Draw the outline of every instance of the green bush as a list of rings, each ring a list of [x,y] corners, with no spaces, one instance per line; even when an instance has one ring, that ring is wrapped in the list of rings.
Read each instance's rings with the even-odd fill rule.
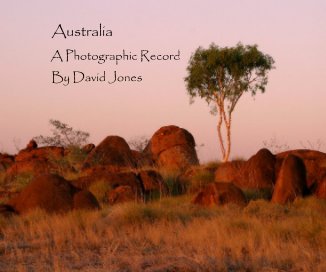
[[[16,176],[12,182],[10,184],[10,191],[15,192],[19,192],[23,190],[30,182],[33,178],[34,177],[33,173],[25,172]]]
[[[272,190],[270,189],[245,189],[247,190],[243,190],[243,194],[244,193],[246,198],[248,202],[252,200],[264,199],[265,200],[270,200],[272,196]]]
[[[193,192],[197,192],[201,190],[208,184],[214,182],[214,173],[205,169],[198,169],[194,175],[190,178],[190,181],[188,186],[187,191],[191,193]]]
[[[107,199],[107,195],[111,188],[110,184],[108,183],[104,180],[97,180],[96,182],[92,183],[88,189],[91,193],[95,196],[99,203],[104,204],[102,203],[106,203]]]

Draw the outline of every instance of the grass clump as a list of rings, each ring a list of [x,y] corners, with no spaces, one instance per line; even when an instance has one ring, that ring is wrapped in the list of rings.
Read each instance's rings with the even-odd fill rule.
[[[33,178],[34,177],[33,173],[29,172],[24,172],[19,174],[10,182],[11,183],[6,184],[7,188],[8,191],[13,192],[21,192],[30,182]]]
[[[180,172],[177,172],[165,171],[161,169],[159,172],[161,175],[168,189],[169,195],[172,196],[176,196],[181,195],[184,191],[179,181]]]
[[[185,223],[197,218],[203,217],[206,218],[214,217],[217,213],[218,209],[216,208],[207,209],[191,204],[192,196],[188,195],[182,195],[184,196],[170,197],[165,197],[158,201],[153,201],[146,204],[142,202],[131,202],[113,206],[110,213],[110,219],[118,225],[133,224],[142,224],[158,222],[162,221],[181,222]]]
[[[107,202],[107,197],[108,193],[111,189],[111,187],[109,183],[104,180],[101,179],[94,182],[89,186],[88,190],[95,196],[99,203],[103,204]]]
[[[222,163],[221,161],[217,160],[211,160],[213,161],[209,161],[204,164],[203,163],[203,167],[207,168],[208,169],[214,169],[216,170]]]
[[[0,251],[1,257],[0,270],[5,271],[157,271],[176,271],[184,269],[188,271],[281,271],[325,271],[326,231],[325,201],[311,198],[297,200],[291,205],[281,206],[262,200],[251,201],[244,210],[234,206],[217,207],[210,209],[204,209],[191,204],[192,195],[183,196],[162,198],[161,200],[147,203],[127,203],[114,206],[105,206],[101,211],[73,211],[66,214],[48,215],[41,211],[35,211],[27,215],[0,220]]]
[[[265,200],[270,200],[272,196],[272,190],[270,189],[245,189],[247,190],[242,190],[248,202],[252,200],[264,199]]]
[[[208,184],[214,182],[214,173],[204,168],[198,168],[190,179],[190,181],[187,190],[189,192],[197,192],[201,190]]]
[[[77,146],[70,146],[67,150],[67,154],[65,157],[65,159],[70,166],[79,171],[81,168],[87,156],[87,152],[79,147]]]

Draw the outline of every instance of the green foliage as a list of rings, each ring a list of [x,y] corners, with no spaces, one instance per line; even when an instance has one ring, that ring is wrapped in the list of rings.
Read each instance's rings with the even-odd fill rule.
[[[34,177],[33,173],[28,172],[24,172],[16,176],[14,180],[10,182],[10,191],[15,192],[19,192],[23,190],[29,183],[33,178]]]
[[[70,146],[66,149],[67,155],[65,156],[64,157],[68,164],[78,170],[80,170],[81,167],[83,163],[87,156],[87,152],[77,146]]]
[[[244,193],[246,198],[248,202],[252,200],[264,199],[265,200],[270,200],[272,196],[272,192],[271,189],[246,189],[248,190],[243,190],[243,194]]]
[[[96,182],[92,183],[88,189],[96,198],[98,201],[98,202],[102,204],[106,202],[108,193],[111,189],[111,187],[109,183],[104,180],[97,180]]]
[[[192,192],[197,192],[201,190],[207,185],[210,183],[214,182],[214,173],[206,169],[198,169],[195,173],[190,179],[188,185],[187,192],[194,193]]]
[[[269,70],[273,68],[274,61],[271,56],[264,54],[258,50],[257,45],[249,46],[251,45],[244,46],[240,43],[235,47],[226,47],[222,48],[212,43],[208,49],[198,48],[192,56],[187,69],[188,75],[185,79],[189,95],[192,97],[198,96],[205,99],[208,104],[215,103],[218,97],[217,96],[228,102],[228,111],[232,112],[241,95],[245,92],[250,92],[253,96],[259,91],[264,92],[268,80],[267,75]],[[216,111],[215,104],[213,105]]]
[[[231,149],[231,135],[232,113],[243,93],[250,92],[253,96],[259,91],[264,92],[268,81],[268,71],[272,69],[274,61],[271,56],[264,54],[258,50],[257,45],[252,45],[243,46],[240,42],[234,47],[226,47],[222,48],[212,43],[208,49],[204,49],[199,47],[191,57],[187,69],[188,75],[185,80],[190,98],[199,97],[205,100],[211,107],[211,114],[219,113],[219,117],[217,127],[219,141],[224,163],[229,160]],[[224,125],[226,136],[226,145],[223,133],[223,127]]]
[[[162,175],[164,182],[167,185],[170,197],[171,196],[176,196],[181,194],[184,193],[184,188],[181,188],[181,186],[178,179],[178,174],[168,173],[161,172],[160,174]]]
[[[51,120],[49,122],[52,127],[51,132],[52,130],[52,136],[45,136],[41,135],[33,138],[39,145],[48,146],[60,146],[64,147],[75,146],[80,147],[83,145],[88,143],[89,133],[80,130],[76,130],[67,124],[66,124],[58,120],[49,119]]]
[[[168,192],[170,196],[176,196],[181,194],[185,191],[180,184],[179,179],[179,177],[181,173],[180,171],[171,170],[169,169],[159,168],[157,170],[162,177],[168,189]]]
[[[217,160],[212,160],[214,161],[209,161],[203,165],[207,168],[214,169],[216,170],[221,164],[221,162]]]

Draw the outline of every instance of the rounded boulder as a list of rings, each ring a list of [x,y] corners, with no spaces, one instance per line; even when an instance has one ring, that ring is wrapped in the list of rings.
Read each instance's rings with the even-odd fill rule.
[[[108,136],[97,146],[88,154],[84,163],[83,168],[88,168],[94,166],[108,166],[131,167],[135,167],[135,162],[130,148],[126,141],[122,137],[116,136]]]
[[[152,157],[155,162],[159,167],[174,171],[183,170],[192,165],[198,165],[199,162],[195,148],[195,141],[192,135],[186,130],[182,128],[176,126],[170,125],[172,126],[165,126],[156,131],[152,137],[149,144],[145,150],[145,153],[149,153]]]
[[[25,188],[25,189],[7,203],[16,211],[20,214],[25,213],[37,208],[42,209],[49,213],[60,213],[69,211],[74,208],[74,197],[80,190],[75,187],[63,178],[57,175],[51,174],[49,175],[45,175],[34,178]],[[77,199],[79,198],[77,194]]]
[[[289,202],[294,202],[295,198],[303,196],[307,192],[306,179],[306,169],[303,160],[295,155],[289,154],[283,161],[274,189],[271,201],[274,203],[285,204]]]
[[[247,161],[243,167],[242,172],[240,177],[236,183],[240,188],[261,189],[272,189],[275,182],[275,170],[276,158],[269,150],[264,148],[260,150],[253,156]]]

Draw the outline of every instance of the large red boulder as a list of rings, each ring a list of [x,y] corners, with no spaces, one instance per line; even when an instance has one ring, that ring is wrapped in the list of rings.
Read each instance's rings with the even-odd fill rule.
[[[306,176],[306,171],[304,163],[300,157],[290,154],[285,157],[281,166],[280,172],[276,181],[271,201],[274,203],[285,204],[289,202],[293,202],[297,197],[303,196],[307,193]]]
[[[275,170],[276,158],[269,150],[264,148],[260,150],[245,163],[242,173],[241,179],[236,184],[242,188],[244,187],[248,188],[261,189],[271,189],[275,182]]]
[[[241,190],[232,183],[215,182],[209,184],[200,192],[197,195],[193,201],[194,204],[196,204],[208,207],[215,206],[219,206],[229,204],[235,204],[241,206],[245,206],[247,202],[245,196]]]
[[[108,136],[97,146],[89,153],[84,163],[83,168],[87,168],[95,166],[114,166],[125,167],[129,168],[135,166],[135,162],[130,148],[126,141],[122,138],[118,136]]]
[[[144,152],[151,155],[156,164],[160,167],[166,169],[170,170],[175,171],[183,170],[192,165],[196,165],[199,163],[196,152],[195,147],[195,141],[192,135],[186,130],[182,128],[173,125],[163,127],[156,131],[152,137],[149,144],[146,148]]]
[[[215,173],[215,181],[220,182],[232,182],[240,188],[243,189],[267,189],[272,190],[273,186],[275,182],[275,169],[276,159],[274,155],[267,149],[261,149],[253,156],[247,161],[233,161],[225,163],[219,166]]]
[[[42,209],[50,213],[57,213],[66,212],[74,208],[74,195],[81,191],[75,187],[63,178],[57,175],[44,175],[36,178],[31,181],[22,192],[9,201],[9,205],[16,211],[21,214],[21,213],[25,213],[37,208]],[[89,206],[89,208],[94,208],[94,206]],[[75,200],[78,204],[80,201]],[[90,204],[94,199],[89,202]],[[82,207],[85,208],[85,205]]]
[[[324,176],[324,178],[317,184],[316,189],[314,193],[316,197],[322,199],[326,199],[326,176]]]
[[[292,150],[280,153],[276,155],[277,160],[276,169],[276,176],[280,173],[281,166],[283,161],[288,154],[294,155],[302,159],[305,165],[306,171],[306,177],[307,187],[311,190],[321,181],[326,174],[326,153],[324,153],[319,151],[303,149],[296,150]]]

